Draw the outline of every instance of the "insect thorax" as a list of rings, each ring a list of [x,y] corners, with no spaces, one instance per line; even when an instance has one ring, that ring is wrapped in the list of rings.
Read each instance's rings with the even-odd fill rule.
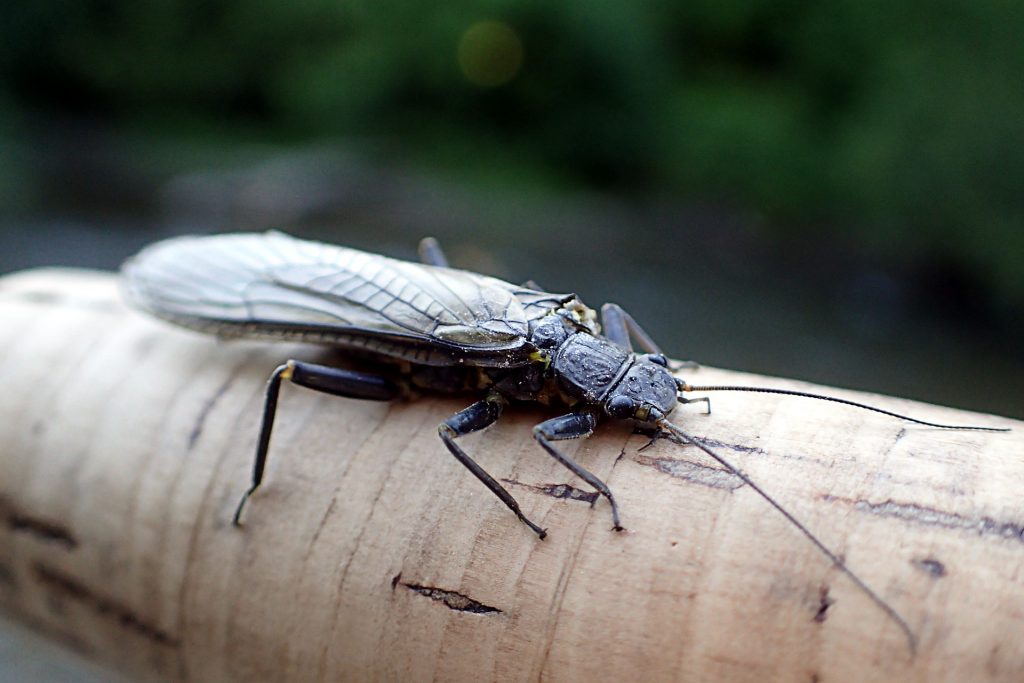
[[[552,360],[551,369],[558,382],[559,388],[567,395],[590,404],[599,403],[620,380],[632,364],[633,354],[610,342],[586,333],[575,333],[560,345]]]
[[[533,349],[529,362],[505,367],[472,365],[441,367],[410,365],[403,372],[414,387],[449,392],[490,389],[511,400],[564,403],[569,404],[599,402],[621,379],[632,364],[633,355],[596,335],[598,329],[595,320],[585,314],[592,311],[573,299],[574,306],[562,306],[532,321],[526,349]]]

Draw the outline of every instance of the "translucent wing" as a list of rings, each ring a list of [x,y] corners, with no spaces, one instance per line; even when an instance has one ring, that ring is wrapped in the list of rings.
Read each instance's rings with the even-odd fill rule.
[[[428,364],[516,365],[522,362],[530,321],[573,297],[526,290],[503,281],[463,271],[410,263],[337,246],[301,240],[276,232],[262,234],[234,234],[170,239],[150,246],[125,264],[123,271],[126,295],[134,305],[173,322],[219,335],[294,339],[358,348]]]

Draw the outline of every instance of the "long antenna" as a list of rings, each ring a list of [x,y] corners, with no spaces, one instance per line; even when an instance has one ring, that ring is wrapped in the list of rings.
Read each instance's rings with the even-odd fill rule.
[[[778,389],[744,386],[693,386],[681,381],[679,381],[679,390],[686,392],[737,391],[778,394],[803,397],[833,402],[879,413],[914,423],[944,429],[1001,432],[1010,432],[1010,428],[1004,428],[942,424],[925,421],[872,406],[845,399],[793,390]]]
[[[694,445],[713,458],[757,493],[779,512],[816,546],[821,552],[865,594],[898,625],[905,635],[912,656],[916,654],[917,640],[904,618],[845,564],[843,560],[832,551],[802,523],[737,467],[707,446],[699,439],[687,433],[663,417],[655,424]]]

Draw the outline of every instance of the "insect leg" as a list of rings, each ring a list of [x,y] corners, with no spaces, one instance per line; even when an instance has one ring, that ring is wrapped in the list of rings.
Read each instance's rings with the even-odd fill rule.
[[[705,397],[690,399],[680,397],[676,400],[681,404],[699,403],[704,402],[706,406],[706,414],[711,415],[711,407],[710,398],[705,396]]]
[[[533,530],[543,540],[547,531],[535,524],[522,513],[518,503],[508,491],[455,443],[455,438],[483,429],[497,421],[502,411],[501,399],[497,396],[490,396],[486,399],[475,403],[452,416],[440,425],[438,429],[440,437],[452,455],[472,473],[514,513],[519,519]]]
[[[602,328],[605,336],[614,343],[632,352],[633,350],[631,339],[636,339],[642,349],[648,353],[664,356],[660,348],[632,316],[618,305],[613,303],[605,303],[601,308],[602,322]],[[696,368],[700,365],[692,361],[672,362],[671,369],[676,370],[683,368]]]
[[[253,467],[252,482],[248,490],[243,494],[233,518],[233,524],[239,527],[241,514],[248,499],[262,482],[277,405],[281,381],[287,380],[295,384],[321,392],[339,396],[372,400],[389,400],[399,394],[399,388],[387,379],[374,375],[293,360],[288,361],[274,370],[267,384],[262,420]]]
[[[589,436],[597,424],[597,419],[591,412],[578,412],[550,419],[537,425],[533,429],[534,437],[547,452],[564,466],[589,484],[608,500],[612,507],[613,529],[617,531],[623,530],[619,517],[618,507],[613,495],[605,483],[552,445],[550,441],[573,439]]]
[[[619,305],[611,303],[605,303],[601,310],[601,324],[603,333],[610,341],[632,353],[633,348],[626,319],[626,313]]]
[[[602,326],[608,338],[632,351],[631,337],[637,340],[641,348],[648,353],[655,354],[662,354],[661,349],[636,321],[631,315],[618,305],[613,303],[605,303],[602,307]]]
[[[438,267],[446,268],[450,267],[448,260],[443,251],[437,239],[430,237],[425,237],[419,242],[418,251],[421,261],[426,264]]]

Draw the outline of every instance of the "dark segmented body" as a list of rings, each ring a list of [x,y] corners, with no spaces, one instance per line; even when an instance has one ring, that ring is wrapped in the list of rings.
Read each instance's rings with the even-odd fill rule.
[[[447,449],[541,539],[547,532],[525,515],[512,495],[455,443],[455,439],[495,423],[506,399],[548,402],[559,398],[572,407],[570,412],[535,425],[532,436],[555,459],[598,491],[611,505],[614,530],[622,530],[614,496],[606,484],[552,444],[557,441],[588,436],[603,418],[630,420],[670,433],[714,458],[780,512],[902,628],[913,651],[916,640],[905,620],[800,522],[742,472],[707,445],[666,419],[678,403],[708,402],[708,398],[684,399],[683,392],[721,390],[758,391],[826,399],[935,427],[1003,431],[998,428],[946,425],[926,422],[848,400],[789,390],[718,386],[694,387],[673,376],[657,346],[625,311],[611,303],[601,308],[606,337],[601,335],[595,313],[572,295],[553,294],[449,267],[436,241],[425,241],[427,266],[271,233],[172,239],[152,245],[123,266],[125,294],[134,305],[176,324],[223,337],[286,339],[336,346],[376,360],[399,361],[403,377],[373,374],[291,360],[275,369],[268,382],[251,483],[233,516],[237,526],[245,503],[262,481],[281,382],[285,380],[320,392],[370,400],[388,400],[400,394],[403,385],[447,391],[484,391],[484,397],[441,423],[438,432]],[[649,354],[633,353],[633,337]]]

